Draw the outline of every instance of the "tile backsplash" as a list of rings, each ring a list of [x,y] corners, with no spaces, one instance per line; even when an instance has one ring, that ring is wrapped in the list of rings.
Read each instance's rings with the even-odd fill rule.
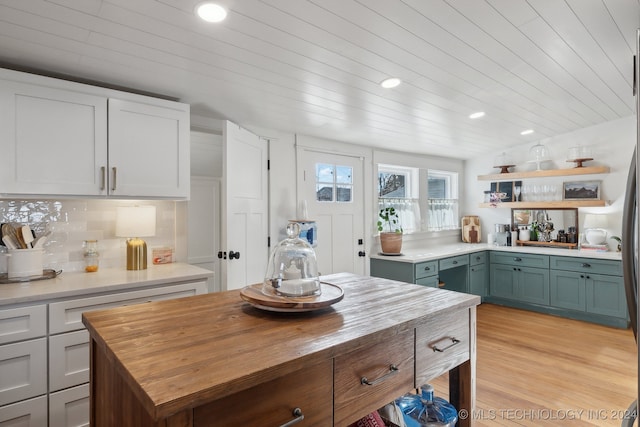
[[[116,206],[156,205],[156,236],[144,238],[148,246],[149,266],[152,248],[167,247],[174,249],[176,238],[176,203],[172,201],[130,201],[122,200],[67,199],[63,200],[0,200],[0,222],[5,223],[9,222],[19,225],[29,225],[38,236],[50,230],[52,232],[44,246],[43,267],[66,271],[84,271],[83,246],[84,240],[98,239],[101,267],[110,268],[126,267],[126,238],[115,237]],[[3,255],[0,259],[0,273],[6,272],[6,260]],[[1,247],[0,251],[5,252],[7,248]]]

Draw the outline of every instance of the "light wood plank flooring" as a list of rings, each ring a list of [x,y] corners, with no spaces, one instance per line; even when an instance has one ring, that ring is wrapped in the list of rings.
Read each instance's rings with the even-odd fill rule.
[[[477,401],[476,426],[621,426],[620,417],[634,399],[637,377],[637,354],[632,331],[613,328],[489,304],[482,304],[477,311]],[[432,382],[438,395],[447,398],[447,379],[445,375]]]

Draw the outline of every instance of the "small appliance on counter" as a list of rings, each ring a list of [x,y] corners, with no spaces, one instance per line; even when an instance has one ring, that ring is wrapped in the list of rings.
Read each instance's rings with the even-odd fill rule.
[[[510,224],[495,224],[495,231],[494,236],[495,242],[495,246],[509,246],[511,238],[511,228]]]

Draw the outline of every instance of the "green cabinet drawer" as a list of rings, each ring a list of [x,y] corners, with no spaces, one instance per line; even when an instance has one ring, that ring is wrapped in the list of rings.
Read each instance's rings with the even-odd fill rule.
[[[432,276],[421,278],[416,280],[416,284],[424,286],[433,287],[438,287],[438,282],[439,282],[437,274]]]
[[[459,256],[451,257],[439,260],[439,271],[441,271],[449,269],[467,265],[469,264],[469,256],[465,254]]]
[[[550,268],[557,270],[572,271],[584,273],[604,274],[611,275],[622,276],[622,262],[617,260],[609,260],[586,258],[573,257],[555,256],[550,256]]]
[[[415,278],[418,279],[438,274],[438,261],[434,259],[433,261],[429,261],[418,263],[414,265],[415,273]]]
[[[482,252],[477,252],[469,254],[469,264],[472,266],[486,263],[487,261],[487,251],[480,251]]]
[[[523,253],[519,253],[499,252],[495,251],[490,253],[490,259],[492,264],[504,264],[514,266],[527,267],[542,268],[549,269],[549,255],[542,255]]]

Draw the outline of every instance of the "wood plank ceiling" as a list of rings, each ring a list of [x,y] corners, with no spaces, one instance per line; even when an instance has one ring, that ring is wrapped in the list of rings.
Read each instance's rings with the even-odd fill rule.
[[[208,117],[228,119],[247,127],[256,126],[405,151],[449,156],[462,159],[520,144],[534,145],[534,141],[633,114],[632,73],[636,28],[640,27],[640,6],[637,0],[219,0],[230,12],[221,24],[206,24],[192,13],[199,0],[0,0],[0,59],[5,65],[43,70],[171,96],[191,104],[194,113]],[[382,89],[378,83],[390,76],[399,77],[404,82],[395,89]],[[487,116],[472,121],[468,115],[483,110]],[[534,129],[533,135],[519,135],[524,129]]]

